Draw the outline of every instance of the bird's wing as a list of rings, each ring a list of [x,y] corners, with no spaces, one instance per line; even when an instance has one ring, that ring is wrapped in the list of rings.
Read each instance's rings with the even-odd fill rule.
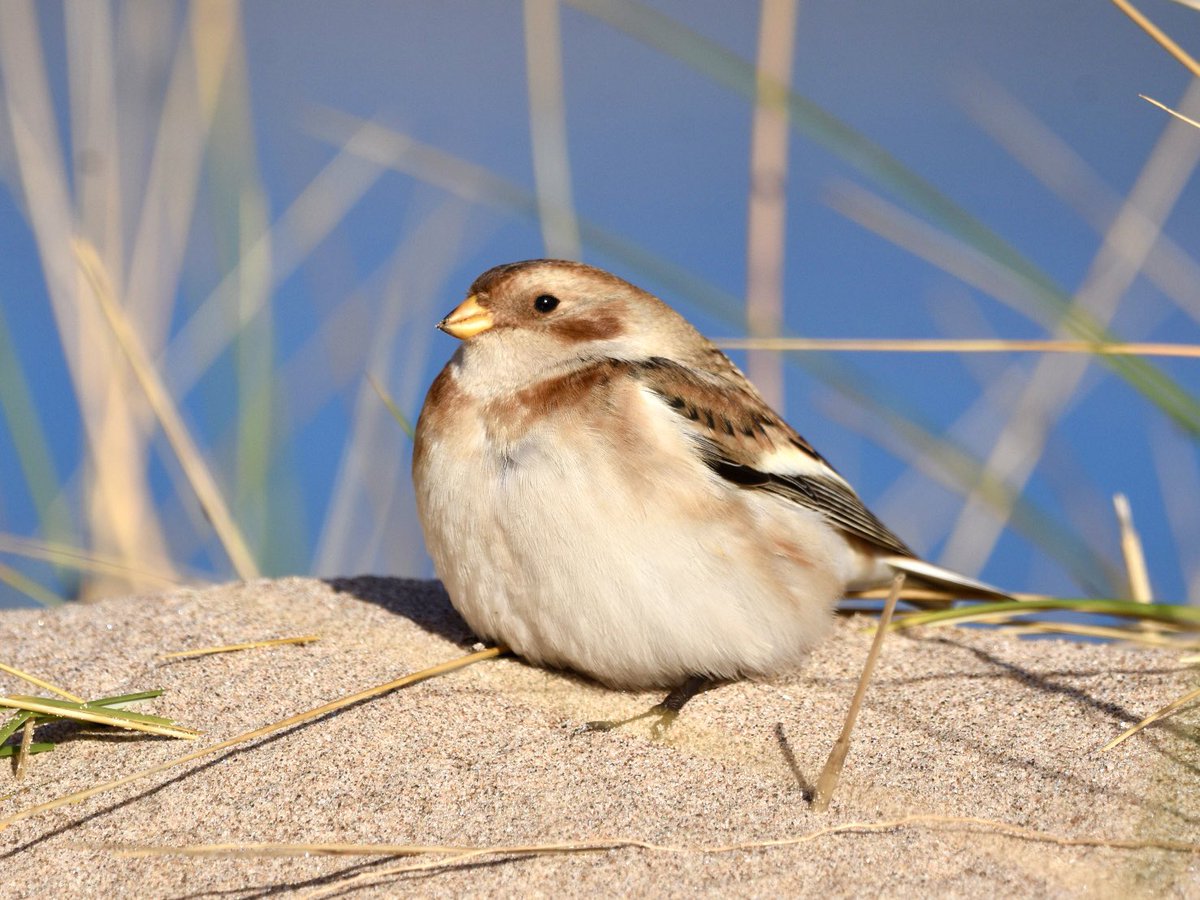
[[[716,475],[741,488],[771,492],[821,514],[831,526],[896,556],[909,557],[916,555],[869,511],[848,483],[796,432],[767,405],[736,368],[726,360],[728,369],[715,374],[660,357],[631,364],[631,375],[685,421],[702,460]]]

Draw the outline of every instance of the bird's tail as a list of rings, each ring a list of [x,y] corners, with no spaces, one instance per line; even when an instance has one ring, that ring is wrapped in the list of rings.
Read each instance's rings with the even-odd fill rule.
[[[960,598],[1008,600],[1014,599],[1009,593],[986,583],[963,575],[918,558],[894,555],[881,557],[878,561],[923,583],[945,591],[951,596]]]

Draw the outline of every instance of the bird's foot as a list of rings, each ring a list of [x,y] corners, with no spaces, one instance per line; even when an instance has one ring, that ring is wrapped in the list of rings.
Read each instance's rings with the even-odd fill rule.
[[[651,738],[656,741],[667,741],[668,733],[675,720],[679,717],[679,711],[660,704],[649,711],[648,715],[654,715],[658,717],[651,727]]]
[[[576,728],[575,733],[606,732],[648,718],[657,719],[651,726],[650,732],[652,740],[661,741],[666,739],[671,725],[677,719],[679,714],[677,710],[670,709],[659,704],[645,712],[622,720],[599,720],[586,722]]]
[[[622,720],[600,720],[587,722],[577,728],[575,733],[606,732],[640,720],[653,717],[657,720],[651,725],[651,738],[657,741],[665,741],[672,725],[678,717],[681,709],[692,697],[713,684],[706,677],[694,676],[673,691],[661,702],[643,713]]]

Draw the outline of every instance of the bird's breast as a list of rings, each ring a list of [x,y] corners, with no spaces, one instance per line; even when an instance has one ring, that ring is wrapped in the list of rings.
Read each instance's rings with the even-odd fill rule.
[[[726,677],[792,666],[824,629],[837,588],[821,531],[806,536],[803,517],[782,536],[801,549],[786,557],[770,533],[779,500],[737,491],[710,474],[661,402],[633,387],[611,393],[603,403],[558,403],[529,410],[517,400],[508,421],[497,420],[498,407],[463,396],[453,417],[423,416],[418,431],[420,462],[414,472],[420,513],[430,554],[456,608],[479,636],[506,644],[531,661],[570,667],[619,686],[671,685],[697,673]]]

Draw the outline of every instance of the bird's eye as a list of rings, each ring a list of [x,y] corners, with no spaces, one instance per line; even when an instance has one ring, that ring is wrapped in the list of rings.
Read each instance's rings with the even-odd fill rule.
[[[534,302],[534,306],[537,311],[543,313],[548,313],[554,310],[558,306],[560,301],[556,297],[546,294],[538,296]]]

